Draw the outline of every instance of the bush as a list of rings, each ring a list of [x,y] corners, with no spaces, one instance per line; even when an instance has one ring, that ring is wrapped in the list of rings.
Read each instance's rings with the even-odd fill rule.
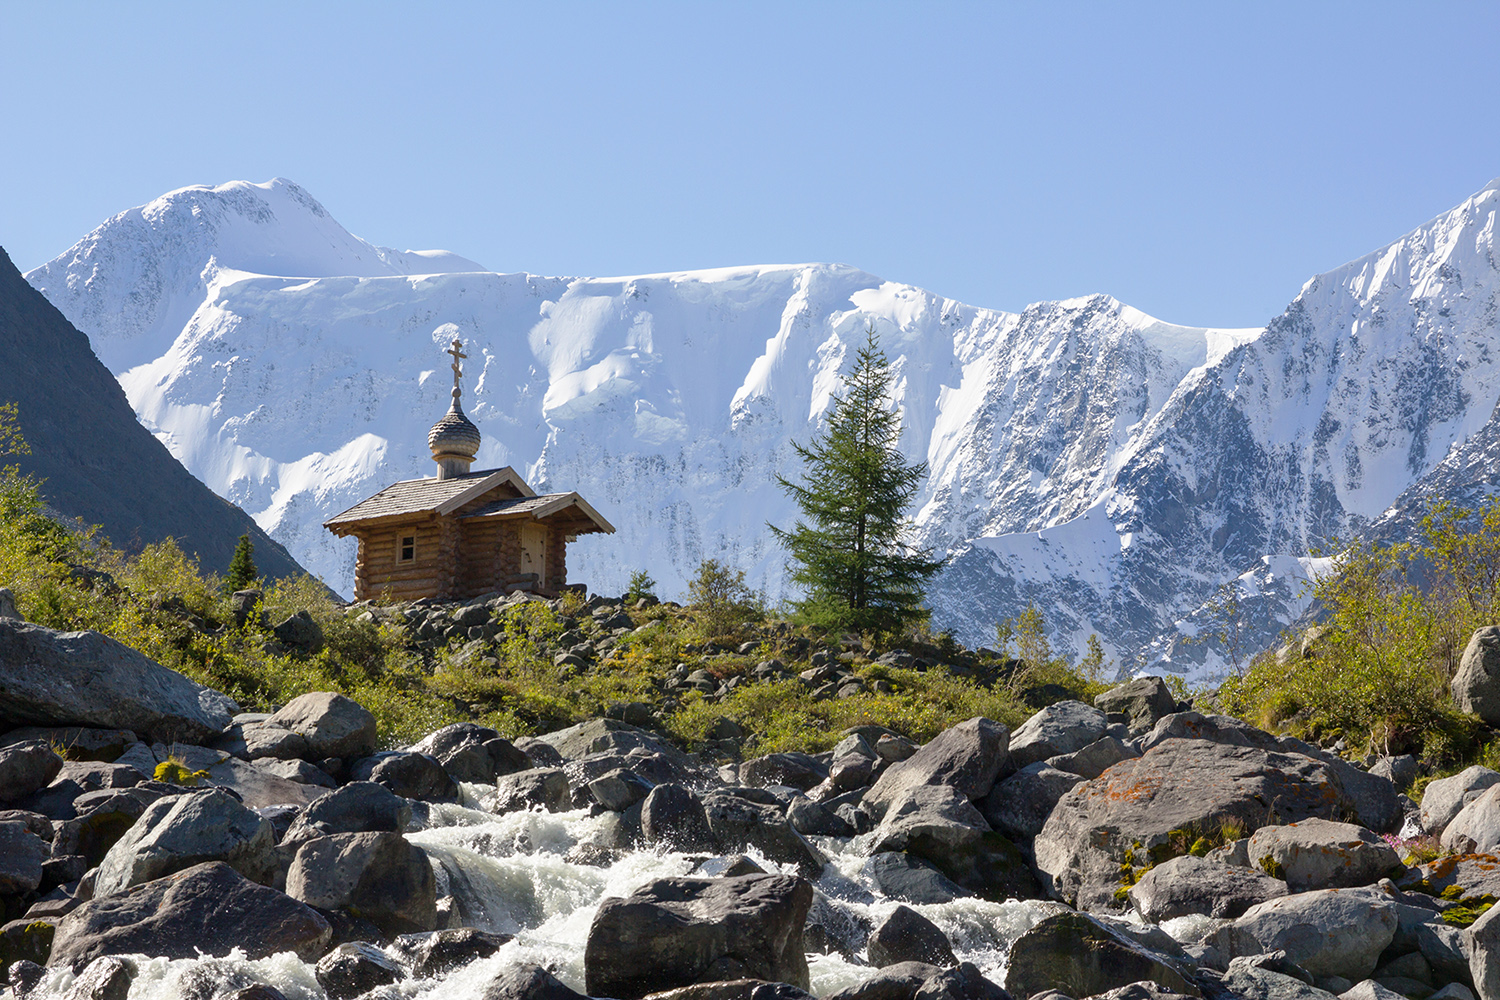
[[[697,574],[689,584],[688,597],[689,604],[696,613],[695,621],[700,638],[711,641],[732,639],[743,626],[764,617],[764,610],[756,593],[746,584],[744,571],[734,570],[714,559],[707,559],[700,564]]]
[[[1312,595],[1326,612],[1316,631],[1290,637],[1282,650],[1257,656],[1243,677],[1232,677],[1220,688],[1224,708],[1264,728],[1284,728],[1311,739],[1344,738],[1353,750],[1383,753],[1419,753],[1434,767],[1467,759],[1479,751],[1479,721],[1452,706],[1450,684],[1468,637],[1477,628],[1491,623],[1500,601],[1500,501],[1494,501],[1478,513],[1444,503],[1435,505],[1423,522],[1423,537],[1414,544],[1379,546],[1356,542],[1338,553],[1331,571],[1313,581]]]

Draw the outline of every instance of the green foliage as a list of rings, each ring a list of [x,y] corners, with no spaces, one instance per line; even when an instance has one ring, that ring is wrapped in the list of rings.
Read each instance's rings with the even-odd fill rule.
[[[253,545],[248,534],[242,534],[238,540],[233,554],[224,585],[225,590],[231,593],[249,588],[260,577],[253,560]]]
[[[1050,685],[1056,685],[1087,699],[1104,690],[1105,657],[1102,645],[1096,636],[1090,636],[1087,654],[1076,668],[1065,659],[1055,656],[1046,633],[1045,616],[1032,602],[1019,616],[996,623],[997,650],[1004,657],[1013,657],[1019,663],[1006,680],[1007,686],[1016,696]]]
[[[741,570],[734,570],[714,559],[706,559],[700,564],[697,574],[688,586],[688,603],[696,612],[697,633],[704,639],[712,641],[732,638],[744,624],[764,618],[764,610],[757,594],[745,583],[745,573]]]
[[[900,414],[892,408],[891,389],[894,376],[886,355],[880,350],[872,327],[851,371],[843,378],[843,394],[834,399],[825,434],[806,445],[792,445],[806,467],[800,483],[777,477],[782,490],[795,501],[803,514],[790,531],[771,526],[771,530],[793,557],[791,579],[803,587],[807,596],[794,605],[802,619],[829,627],[870,632],[892,632],[929,614],[922,604],[925,583],[943,564],[906,542],[910,530],[907,512],[927,471],[925,464],[908,465],[899,451]]]
[[[194,770],[180,760],[174,758],[170,758],[157,765],[153,774],[154,780],[182,786],[194,787],[209,776],[209,772],[204,770]]]
[[[1358,749],[1387,753],[1418,752],[1434,766],[1468,759],[1480,750],[1478,720],[1458,712],[1451,704],[1450,682],[1467,639],[1474,629],[1492,623],[1500,602],[1500,503],[1498,499],[1477,513],[1440,502],[1423,521],[1424,537],[1415,545],[1376,546],[1358,542],[1337,553],[1332,571],[1315,579],[1312,593],[1327,612],[1318,632],[1304,643],[1293,641],[1280,653],[1258,656],[1243,677],[1231,677],[1219,691],[1225,709],[1265,728],[1285,727],[1311,738],[1342,736]]]
[[[624,598],[628,603],[634,603],[644,598],[656,596],[654,590],[656,583],[645,570],[638,570],[631,574]]]

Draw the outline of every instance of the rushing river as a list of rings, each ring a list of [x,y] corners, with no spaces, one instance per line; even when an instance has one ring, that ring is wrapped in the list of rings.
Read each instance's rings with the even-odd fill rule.
[[[542,964],[573,989],[584,993],[584,949],[594,913],[605,898],[626,896],[654,878],[714,873],[716,858],[648,850],[627,851],[606,867],[574,861],[593,845],[606,844],[617,814],[515,812],[498,816],[478,808],[477,787],[468,786],[468,805],[431,806],[425,828],[406,835],[427,852],[437,873],[439,894],[453,897],[453,925],[515,935],[498,953],[435,979],[411,979],[381,991],[382,998],[477,1000],[498,970],[520,962]],[[276,987],[290,1000],[322,1000],[313,966],[288,953],[254,961],[235,955],[188,960],[142,959],[129,1000],[209,1000],[233,989],[260,981]],[[1013,940],[1057,907],[1052,903],[961,898],[947,903],[912,906],[946,932],[959,959],[974,963],[992,980],[1003,983],[1008,950]],[[871,929],[900,904],[883,896],[862,872],[870,851],[866,838],[810,838],[831,861],[814,884],[833,912],[824,922]],[[812,992],[819,997],[869,978],[875,969],[842,956],[808,953]],[[39,995],[61,998],[73,983],[71,974],[53,970]],[[748,855],[767,871],[795,874],[793,867],[778,865],[752,852]]]

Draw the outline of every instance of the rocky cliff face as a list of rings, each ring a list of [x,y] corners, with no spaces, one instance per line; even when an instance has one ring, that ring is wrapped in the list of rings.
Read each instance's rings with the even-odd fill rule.
[[[198,557],[206,570],[226,570],[239,534],[251,534],[258,569],[270,577],[287,576],[301,571],[295,560],[244,513],[197,481],[138,421],[118,382],[95,356],[86,337],[23,278],[4,251],[0,249],[0,401],[18,403],[20,427],[32,453],[3,460],[43,480],[43,494],[52,509],[90,525],[98,523],[113,542],[126,550],[173,535],[186,551]]]
[[[1032,600],[1047,609],[1058,646],[1078,650],[1093,631],[1119,659],[1209,676],[1224,670],[1224,650],[1180,642],[1200,629],[1204,602],[1227,582],[1241,595],[1251,645],[1269,640],[1306,605],[1297,592],[1316,562],[1311,547],[1358,531],[1435,491],[1469,491],[1493,480],[1500,365],[1492,355],[1500,307],[1494,231],[1500,181],[1388,247],[1314,279],[1264,330],[1214,330],[1170,326],[1103,295],[1031,306],[1018,315],[976,308],[836,264],[752,267],[608,279],[491,274],[458,257],[385,251],[349,235],[300,187],[279,181],[180,190],[113,219],[27,278],[88,332],[144,423],[215,490],[239,504],[335,588],[350,589],[353,544],[327,536],[319,522],[393,480],[432,473],[422,438],[447,401],[441,344],[456,334],[469,344],[468,411],[486,436],[479,465],[513,464],[539,487],[582,491],[621,531],[579,543],[571,573],[601,591],[621,590],[631,570],[645,567],[671,597],[704,556],[735,562],[774,598],[781,593],[785,567],[764,526],[794,516],[773,477],[798,474],[790,444],[814,434],[849,351],[873,325],[898,367],[906,453],[931,467],[914,528],[920,540],[953,560],[930,594],[937,622],[975,644]]]

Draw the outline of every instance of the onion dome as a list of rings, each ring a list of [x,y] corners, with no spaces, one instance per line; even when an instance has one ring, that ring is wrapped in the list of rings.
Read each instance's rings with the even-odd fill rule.
[[[429,430],[428,441],[433,459],[439,466],[438,479],[445,479],[467,473],[480,447],[481,435],[477,427],[463,412],[460,401],[461,392],[460,383],[461,371],[460,362],[464,357],[461,342],[455,337],[448,353],[455,358],[451,366],[454,374],[454,385],[451,393],[452,401],[449,411]]]

